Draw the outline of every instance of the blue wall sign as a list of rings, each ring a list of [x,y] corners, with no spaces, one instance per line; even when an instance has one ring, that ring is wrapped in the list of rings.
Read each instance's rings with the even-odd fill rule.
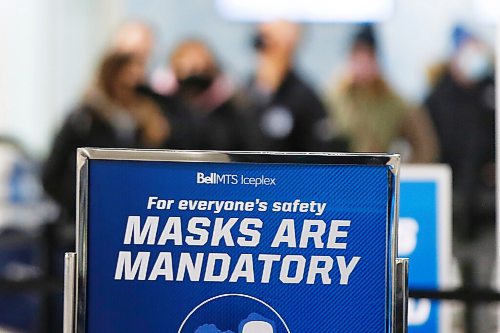
[[[399,243],[399,256],[409,258],[409,285],[410,289],[438,290],[447,286],[451,274],[450,270],[451,260],[451,171],[447,166],[441,165],[405,166],[401,169],[400,198]],[[416,333],[451,332],[451,319],[444,304],[426,299],[409,299],[408,306],[409,333]]]

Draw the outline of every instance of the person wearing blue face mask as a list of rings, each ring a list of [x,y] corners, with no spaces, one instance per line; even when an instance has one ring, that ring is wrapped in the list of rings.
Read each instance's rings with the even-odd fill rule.
[[[494,184],[495,137],[495,89],[493,68],[492,53],[485,43],[461,26],[457,26],[453,32],[454,52],[449,62],[437,80],[434,87],[425,103],[436,129],[440,143],[441,162],[449,164],[453,171],[455,218],[455,229],[465,237],[470,238],[480,228],[480,224],[487,224],[485,217],[494,217],[494,208],[488,208],[487,202],[478,202],[477,198],[490,197],[489,193],[493,196]]]
[[[491,75],[493,69],[492,58],[492,54],[486,44],[463,28],[459,26],[455,28],[453,35],[456,50],[450,68],[455,79],[464,85],[468,85],[477,83]]]
[[[495,243],[495,90],[493,56],[488,46],[477,37],[459,25],[453,30],[454,53],[439,77],[426,101],[426,105],[433,120],[440,143],[441,162],[451,165],[453,177],[453,222],[454,238],[453,251],[459,262],[465,286],[488,287],[493,275]],[[468,312],[466,317],[470,321],[468,325],[479,331],[486,331],[493,319],[485,308],[477,306],[473,312]]]

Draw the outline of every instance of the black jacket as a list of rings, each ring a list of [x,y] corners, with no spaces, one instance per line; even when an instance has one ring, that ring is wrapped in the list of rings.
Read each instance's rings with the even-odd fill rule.
[[[441,162],[449,164],[453,172],[453,178],[455,219],[476,220],[478,215],[494,216],[494,171],[491,170],[495,160],[495,91],[493,78],[487,78],[468,88],[458,84],[452,77],[450,73],[446,72],[437,83],[425,103],[435,127],[440,144]]]
[[[436,129],[440,143],[441,161],[450,165],[454,173],[454,181],[456,185],[469,187],[478,181],[477,177],[482,167],[489,162],[494,162],[495,156],[495,97],[494,82],[492,78],[488,78],[471,87],[464,87],[455,82],[449,73],[445,73],[438,82],[426,101],[426,105]]]
[[[42,179],[43,185],[46,191],[60,206],[61,210],[61,220],[68,222],[74,222],[76,204],[75,200],[76,190],[76,150],[80,147],[137,148],[139,145],[139,133],[136,131],[127,135],[123,135],[116,130],[105,118],[90,105],[85,103],[72,111],[68,116],[55,138],[51,150],[43,168],[42,175]]]
[[[251,83],[246,95],[247,101],[247,114],[249,127],[247,129],[247,141],[252,150],[291,151],[317,151],[328,150],[327,139],[327,124],[325,108],[316,94],[294,71],[290,70],[277,90],[271,95],[266,95],[262,93]]]
[[[195,108],[184,101],[178,96],[174,96],[175,112],[171,113],[170,117],[175,123],[176,130],[175,135],[175,143],[179,146],[175,148],[198,150],[245,150],[244,136],[241,128],[243,119],[233,98],[229,99],[214,109],[208,112]]]

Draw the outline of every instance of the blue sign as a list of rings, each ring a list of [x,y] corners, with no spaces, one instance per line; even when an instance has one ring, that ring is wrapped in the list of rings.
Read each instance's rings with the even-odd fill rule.
[[[87,160],[80,202],[87,203],[81,227],[82,272],[80,306],[86,309],[77,326],[88,332],[242,333],[368,332],[390,332],[392,302],[391,291],[393,254],[392,227],[394,209],[395,165],[384,163],[359,164],[241,163],[118,160],[101,158]]]
[[[428,166],[406,166],[402,168],[400,190],[399,251],[399,256],[409,258],[409,285],[410,289],[438,290],[446,286],[446,279],[450,277],[451,251],[451,197],[451,172],[446,166],[438,165]],[[409,333],[451,332],[451,322],[442,303],[425,299],[410,299],[408,305]]]

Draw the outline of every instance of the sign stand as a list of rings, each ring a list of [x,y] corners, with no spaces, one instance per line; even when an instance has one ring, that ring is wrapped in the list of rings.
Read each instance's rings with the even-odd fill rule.
[[[409,258],[411,265],[409,288],[414,289],[433,290],[450,289],[452,280],[452,225],[451,216],[452,206],[451,197],[452,193],[451,170],[447,165],[432,164],[430,165],[405,165],[401,166],[400,187],[400,215],[398,228],[399,256]],[[414,299],[409,298],[408,319],[409,331],[414,333],[453,332],[453,322],[449,306],[446,302],[434,301],[422,298]]]
[[[406,258],[398,258],[396,262],[397,271],[396,298],[396,322],[397,328],[396,333],[407,333],[408,327],[408,308],[407,308],[409,296],[408,280],[409,260]]]
[[[314,154],[260,153],[193,152],[135,151],[96,149],[79,149],[78,172],[79,193],[77,198],[80,205],[79,214],[79,224],[77,242],[77,253],[67,253],[65,257],[64,304],[64,333],[80,333],[87,332],[87,328],[82,328],[79,323],[86,318],[86,314],[89,308],[85,302],[86,283],[88,283],[87,268],[89,261],[87,257],[89,249],[86,239],[89,235],[86,225],[82,225],[82,217],[85,224],[88,218],[87,205],[90,205],[87,187],[89,183],[89,159],[120,161],[150,161],[157,162],[164,161],[181,160],[187,166],[192,162],[196,162],[196,167],[204,166],[200,163],[205,161],[226,164],[236,160],[240,166],[245,163],[252,163],[260,158],[265,162],[256,162],[274,164],[270,170],[274,170],[277,164],[281,164],[280,159],[289,162],[287,166],[311,163],[317,166],[323,165],[330,159],[340,166],[361,164],[372,165],[393,165],[387,163],[395,163],[394,182],[388,188],[394,192],[394,201],[388,206],[392,221],[388,230],[391,242],[387,252],[389,275],[387,290],[390,296],[386,316],[390,324],[384,331],[388,333],[407,333],[408,272],[408,259],[396,258],[397,240],[398,191],[399,181],[398,169],[399,165],[399,156],[393,155],[339,154]],[[252,329],[246,330],[243,326],[243,332],[255,332],[259,331],[257,324],[266,322],[256,321]],[[338,237],[347,237],[347,232],[339,231]],[[339,266],[347,264],[345,258],[339,262]],[[184,333],[183,323],[177,332]],[[291,332],[288,326],[284,323],[287,332]],[[317,280],[313,275],[312,284]],[[116,272],[115,281],[120,274]],[[197,306],[193,311],[208,301]],[[304,159],[312,161],[304,163]],[[259,300],[262,304],[269,305]],[[320,274],[322,280],[324,275]],[[319,270],[324,269],[318,266]],[[319,296],[324,292],[320,291]],[[228,295],[238,295],[233,293]],[[281,318],[275,310],[271,308]],[[306,238],[306,247],[308,242]]]
[[[63,333],[73,333],[75,328],[76,304],[75,300],[76,292],[76,258],[77,254],[73,252],[65,253],[64,268],[64,290],[63,321],[64,319],[63,328]]]

